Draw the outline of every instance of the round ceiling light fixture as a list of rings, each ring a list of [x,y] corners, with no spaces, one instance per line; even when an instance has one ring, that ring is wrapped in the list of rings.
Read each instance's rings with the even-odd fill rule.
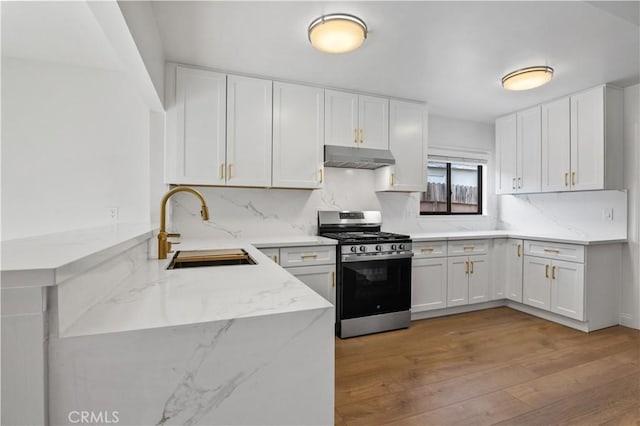
[[[313,47],[323,52],[335,54],[345,53],[353,51],[360,47],[366,38],[368,29],[364,21],[357,17],[352,15],[340,13],[324,15],[311,22],[308,29],[308,34],[309,40]]]
[[[514,91],[529,90],[543,85],[550,81],[553,76],[554,71],[553,68],[546,66],[534,66],[517,70],[505,75],[502,79],[502,85],[505,89]]]

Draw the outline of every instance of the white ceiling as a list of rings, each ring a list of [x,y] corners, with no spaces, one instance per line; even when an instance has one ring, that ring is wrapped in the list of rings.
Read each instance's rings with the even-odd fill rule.
[[[435,1],[389,2],[220,2],[157,1],[152,4],[164,45],[167,60],[225,70],[419,100],[427,101],[431,112],[444,116],[488,122],[503,114],[603,83],[614,83],[622,87],[639,82],[640,56],[639,2],[592,2],[570,1],[540,2]],[[308,43],[306,29],[315,17],[332,12],[344,12],[357,15],[366,22],[371,32],[362,49],[346,55],[327,55],[314,50]],[[531,65],[548,65],[555,68],[555,77],[548,85],[526,92],[507,92],[501,88],[500,78],[508,72]]]

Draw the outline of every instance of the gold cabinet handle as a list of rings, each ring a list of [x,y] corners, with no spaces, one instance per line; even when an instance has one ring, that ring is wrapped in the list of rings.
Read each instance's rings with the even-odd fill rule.
[[[360,129],[360,142],[361,144],[364,143],[364,129]]]
[[[517,247],[517,257],[521,257],[521,244],[518,244]]]
[[[474,272],[474,262],[472,261],[468,262],[470,263],[470,274],[473,274]]]
[[[517,186],[519,189],[522,188],[522,183],[521,185],[522,178],[520,177],[517,178],[518,184]]]
[[[569,174],[570,173],[566,172],[564,174],[564,181],[565,187],[569,186],[568,178]]]
[[[354,143],[357,144],[358,144],[358,130],[356,129],[354,129]]]
[[[475,249],[475,245],[466,245],[468,246],[464,246],[463,249],[463,250],[467,251],[465,250],[473,250]]]
[[[421,252],[433,252],[434,250],[434,248],[432,247],[422,247],[421,250]]]
[[[395,173],[391,173],[390,175],[389,184],[390,186],[394,186],[395,184]]]
[[[465,261],[465,274],[469,274],[469,261]]]
[[[544,248],[544,252],[549,253],[551,253],[560,254],[560,250],[558,249]]]
[[[227,180],[228,180],[232,179],[233,175],[232,173],[233,169],[232,170],[232,165],[231,162],[228,166],[228,173]]]
[[[571,182],[572,186],[575,186],[576,184],[576,172],[574,171],[572,171],[571,176]]]
[[[555,275],[556,268],[555,264],[553,267],[552,265],[552,275],[551,277],[554,281],[556,278],[556,273]]]
[[[545,278],[549,278],[549,265],[545,265]]]
[[[513,178],[512,181],[512,189],[515,190],[516,188],[516,178]]]
[[[335,288],[335,272],[332,271],[331,274],[331,287],[334,288]]]
[[[221,163],[219,173],[219,179],[222,180],[224,179],[225,165],[224,163]]]
[[[304,254],[300,257],[304,260],[307,259],[316,259],[318,255],[316,254]]]
[[[321,169],[323,168],[319,169],[319,183],[323,183],[323,169]]]

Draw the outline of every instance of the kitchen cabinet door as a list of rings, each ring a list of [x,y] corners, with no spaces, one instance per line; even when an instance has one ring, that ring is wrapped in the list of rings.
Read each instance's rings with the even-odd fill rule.
[[[532,256],[525,256],[523,268],[523,303],[539,308],[547,310],[551,309],[550,271],[551,267],[549,260]]]
[[[605,113],[604,108],[604,85],[594,89],[571,96],[571,186],[573,190],[591,190],[604,188],[605,139],[604,126]]]
[[[499,118],[495,121],[496,155],[496,194],[510,194],[516,192],[517,166],[517,125],[516,114],[512,114],[507,116]]]
[[[325,137],[324,144],[352,147],[358,147],[360,138],[358,120],[358,95],[351,93],[325,89]]]
[[[524,250],[523,240],[513,239],[509,239],[507,242],[507,252],[505,258],[506,275],[505,296],[511,300],[522,303],[523,299],[523,248]]]
[[[226,92],[226,75],[213,72],[181,67],[176,67],[175,106],[175,122],[175,145],[169,148],[175,149],[175,176],[169,176],[170,183],[203,184],[224,184],[224,177],[220,170],[224,169],[225,153],[226,114],[225,108]],[[167,135],[168,141],[172,141],[174,135]]]
[[[322,265],[318,266],[311,266],[287,268],[285,269],[321,296],[331,303],[335,305],[335,296],[336,292],[335,287],[335,265]]]
[[[541,178],[541,110],[539,106],[517,113],[517,175],[516,184],[517,192],[523,192],[527,193],[540,192]]]
[[[358,119],[360,136],[360,146],[365,148],[382,149],[389,149],[389,99],[371,96],[358,95]]]
[[[395,165],[376,169],[376,191],[422,192],[426,191],[426,164],[425,159],[427,147],[427,133],[428,119],[427,112],[424,106],[419,104],[392,100],[390,104],[390,126],[389,147],[396,161]]]
[[[468,303],[469,299],[469,270],[468,257],[464,256],[448,257],[447,286],[447,306],[449,307],[469,304]]]
[[[542,105],[542,131],[541,136],[542,144],[541,149],[542,167],[541,192],[566,191],[570,189],[570,172],[571,168],[570,159],[570,99],[566,97],[547,104]]]
[[[489,255],[476,255],[468,257],[469,265],[469,273],[467,274],[469,282],[468,287],[469,294],[468,297],[468,303],[478,303],[485,302],[490,300],[490,284],[489,275],[490,271],[489,264]]]
[[[418,312],[446,308],[447,304],[447,262],[446,258],[428,258],[426,259],[414,259],[412,263],[412,295],[411,308],[412,312]]]
[[[227,83],[227,141],[226,164],[226,185],[241,186],[252,186],[267,187],[271,186],[272,142],[272,81],[254,78],[229,75]]]
[[[577,320],[584,321],[584,264],[554,260],[551,266],[551,311]]]
[[[306,188],[313,189],[322,187],[324,178],[323,161],[325,98],[324,89],[293,84],[274,82],[273,117],[273,187],[298,188]]]

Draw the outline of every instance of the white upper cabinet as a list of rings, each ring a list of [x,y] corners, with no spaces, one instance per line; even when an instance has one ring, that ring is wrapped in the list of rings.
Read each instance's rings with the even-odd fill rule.
[[[618,89],[604,86],[596,88],[571,96],[571,183],[571,190],[616,189],[622,187],[622,91]]]
[[[371,96],[359,95],[359,106],[358,110],[360,137],[360,145],[365,148],[384,149],[389,149],[389,100],[385,98],[375,97]]]
[[[274,187],[297,188],[308,188],[313,189],[322,187],[324,178],[323,161],[325,97],[323,89],[293,84],[274,82],[273,115],[273,178],[272,183]]]
[[[536,107],[496,119],[496,150],[497,160],[496,193],[501,194],[536,192],[540,191],[540,148],[541,140],[540,107]]]
[[[396,162],[395,166],[383,167],[376,170],[376,191],[422,192],[426,191],[426,169],[425,160],[427,148],[428,114],[424,105],[409,102],[390,100],[390,127],[389,147]]]
[[[243,186],[254,186],[267,187],[271,185],[272,120],[272,81],[254,78],[229,75],[227,81],[227,140],[226,163],[226,185]]]
[[[570,98],[563,98],[553,102],[542,105],[542,177],[541,190],[545,192],[569,190],[570,186]]]
[[[516,191],[517,167],[517,152],[516,148],[517,130],[517,125],[516,114],[512,114],[496,120],[495,125],[496,151],[496,160],[497,164],[496,171],[496,192],[499,194],[509,194]]]
[[[167,178],[172,183],[207,184],[224,184],[224,177],[220,178],[219,166],[225,162],[226,104],[226,75],[212,72],[180,67],[175,67],[175,80],[171,87],[175,87],[175,103],[172,108],[173,114],[168,118],[167,139],[175,141],[175,145],[168,146],[168,157]],[[169,164],[172,159],[175,163]]]
[[[503,194],[526,192],[543,192],[612,189],[621,189],[623,185],[622,164],[622,90],[607,86],[600,86],[595,88],[511,115],[496,120],[496,142],[497,168],[496,193]]]
[[[331,145],[385,149],[389,149],[389,99],[371,96],[359,95],[352,93],[325,89],[325,145]]]
[[[517,192],[524,192],[528,193],[540,191],[541,167],[540,159],[541,157],[541,108],[538,106],[517,113],[517,169],[518,173],[516,183]]]

